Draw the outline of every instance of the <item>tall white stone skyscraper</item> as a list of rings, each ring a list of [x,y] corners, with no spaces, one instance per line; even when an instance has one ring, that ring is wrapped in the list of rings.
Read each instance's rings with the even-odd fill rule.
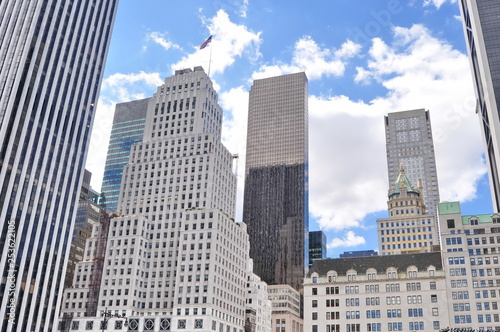
[[[287,284],[298,290],[302,287],[305,270],[308,265],[309,238],[308,219],[308,82],[305,73],[296,73],[287,75],[255,80],[250,92],[249,102],[246,164],[243,219],[248,225],[250,240],[250,255],[254,262],[255,273],[270,285]]]
[[[0,251],[0,331],[50,331],[58,315],[64,280],[65,263],[68,253],[92,125],[118,0],[67,1],[63,0],[2,0],[0,4]]]
[[[500,101],[500,47],[498,33],[500,29],[500,2],[493,0],[459,0],[465,36],[477,99],[476,112],[479,116],[480,124],[482,131],[489,177],[491,194],[495,211],[500,212]]]
[[[392,187],[392,183],[398,178],[401,164],[404,167],[406,176],[413,185],[417,185],[420,181],[423,188],[423,198],[426,209],[426,213],[437,217],[437,207],[440,201],[432,132],[429,111],[422,109],[390,113],[385,118],[386,148],[387,155],[388,179],[389,187]]]
[[[209,78],[201,67],[176,71],[174,76],[168,78],[149,101],[143,140],[132,146],[128,163],[124,168],[118,207],[119,217],[111,219],[107,239],[96,235],[90,248],[99,248],[99,241],[106,241],[106,248],[102,253],[104,257],[96,317],[84,317],[85,307],[96,299],[87,298],[90,277],[84,278],[86,262],[82,262],[82,275],[74,278],[74,288],[67,290],[62,313],[73,313],[72,328],[82,330],[100,330],[101,315],[106,309],[128,317],[129,331],[221,331],[242,332],[245,321],[245,299],[249,245],[245,223],[235,223],[236,176],[232,173],[233,157],[221,143],[222,110],[218,104],[218,97]],[[108,327],[119,329],[124,320],[113,319]],[[100,259],[99,253],[86,257],[87,261]]]

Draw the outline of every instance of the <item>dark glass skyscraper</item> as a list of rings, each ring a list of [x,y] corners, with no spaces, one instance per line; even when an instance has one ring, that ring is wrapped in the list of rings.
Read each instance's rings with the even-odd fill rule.
[[[243,221],[248,224],[248,230],[250,238],[250,255],[254,262],[254,272],[269,284],[287,284],[300,290],[308,260],[308,84],[305,72],[255,80],[250,92],[249,104]]]
[[[313,266],[312,265],[314,260],[322,259],[326,258],[327,251],[326,244],[326,238],[325,234],[321,231],[310,231],[309,234],[309,267]]]
[[[466,41],[477,98],[476,111],[480,119],[485,149],[485,154],[488,167],[490,185],[494,211],[500,211],[500,177],[499,172],[500,164],[500,45],[499,41],[500,21],[500,3],[496,0],[459,0]]]
[[[63,289],[65,264],[69,249],[91,130],[118,0],[69,1],[65,0],[2,0],[0,4],[0,250],[0,317],[0,331],[47,331],[52,329],[58,315],[60,301]]]
[[[123,167],[128,163],[131,147],[134,143],[141,142],[144,134],[144,129],[149,98],[122,103],[116,105],[106,162],[101,191],[105,199],[105,209],[109,211],[117,211],[121,182],[122,181]]]

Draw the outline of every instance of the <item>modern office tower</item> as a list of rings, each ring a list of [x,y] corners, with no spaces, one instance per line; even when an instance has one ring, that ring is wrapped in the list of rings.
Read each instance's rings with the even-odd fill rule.
[[[354,251],[344,252],[344,253],[339,255],[339,258],[353,258],[358,257],[377,256],[378,254],[379,253],[373,250],[364,250],[362,251]]]
[[[310,231],[309,234],[309,267],[311,267],[314,260],[321,259],[325,259],[327,251],[326,246],[326,238],[325,234],[321,231]]]
[[[499,308],[500,288],[500,266],[499,262],[500,246],[500,217],[499,213],[489,214],[469,215],[465,216],[461,214],[460,203],[456,202],[439,203],[439,217],[441,236],[441,244],[444,266],[447,276],[448,301],[450,310],[450,323],[453,328],[469,328],[481,331],[500,331],[500,313]]]
[[[403,165],[400,165],[400,169],[399,174],[393,186],[389,191],[388,200],[387,204],[388,208],[389,218],[377,219],[378,241],[380,255],[390,255],[415,252],[428,252],[433,250],[434,246],[439,244],[438,237],[438,227],[435,221],[434,215],[426,214],[426,207],[421,194],[423,189],[420,180],[417,187],[413,186],[406,174]]]
[[[388,183],[392,183],[398,176],[400,163],[404,165],[408,177],[411,183],[417,184],[419,180],[422,182],[423,192],[423,198],[426,208],[427,214],[437,216],[437,205],[440,201],[434,149],[429,111],[422,109],[390,113],[385,117],[386,139],[387,162],[388,166]]]
[[[134,143],[141,142],[144,134],[144,129],[149,98],[145,99],[121,103],[116,105],[106,161],[101,190],[105,201],[102,202],[106,210],[111,211],[117,211],[119,194],[122,180],[123,168],[129,161],[130,149]]]
[[[26,1],[4,0],[0,2],[0,230],[0,303],[0,331],[49,331],[57,319],[64,282],[64,275],[92,125],[118,0],[94,0],[91,5],[84,1],[64,1],[60,0]]]
[[[168,78],[149,101],[143,140],[132,146],[128,163],[124,168],[118,207],[119,217],[111,219],[106,244],[96,317],[84,317],[85,297],[70,298],[67,310],[73,313],[73,323],[77,330],[100,330],[101,315],[109,309],[113,314],[127,315],[129,331],[210,331],[217,330],[243,332],[245,320],[249,244],[245,223],[235,223],[236,176],[232,173],[233,157],[221,143],[222,110],[217,102],[217,95],[209,78],[201,67],[176,71],[174,76]],[[119,329],[125,320],[117,319],[109,321],[109,329]],[[81,309],[76,313],[73,304]],[[75,286],[74,292],[81,293]]]
[[[500,56],[500,46],[498,42],[498,32],[500,28],[500,22],[497,18],[500,14],[500,3],[490,0],[459,0],[465,36],[475,88],[477,101],[476,108],[480,120],[482,131],[489,176],[491,193],[494,211],[500,211],[500,176],[499,172],[500,150],[500,64],[497,60]]]
[[[248,226],[250,239],[250,255],[253,259],[255,271],[268,285],[281,284],[288,284],[300,290],[308,261],[308,87],[307,78],[304,72],[276,77],[255,80],[249,95],[249,105],[243,219]]]
[[[318,332],[325,331],[334,332],[347,331],[352,332],[365,331],[436,331],[449,326],[449,308],[447,300],[445,272],[442,265],[440,252],[384,256],[375,256],[339,259],[317,260],[308,275],[304,280],[304,331]]]
[[[253,273],[253,261],[250,259],[248,263],[247,278],[246,308],[245,327],[245,332],[271,332],[271,320],[272,304],[268,297],[268,293],[267,284],[260,279],[260,277]]]
[[[285,284],[283,285],[269,285],[268,287],[269,299],[272,304],[271,327],[272,331],[282,332],[286,332],[290,331],[295,332],[309,331],[307,329],[303,330],[303,324],[301,298],[301,293],[289,285]]]
[[[101,208],[98,203],[99,194],[90,188],[91,174],[88,170],[85,170],[76,216],[67,264],[64,287],[67,288],[72,286],[74,273],[76,264],[77,263],[83,260],[86,240],[92,233],[92,225],[90,221],[99,222],[101,213]]]

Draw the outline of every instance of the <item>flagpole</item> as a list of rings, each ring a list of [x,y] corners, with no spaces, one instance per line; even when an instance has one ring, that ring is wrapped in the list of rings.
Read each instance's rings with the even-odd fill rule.
[[[208,71],[208,77],[210,78],[211,62],[212,53],[213,43],[212,44],[210,48],[209,64]]]

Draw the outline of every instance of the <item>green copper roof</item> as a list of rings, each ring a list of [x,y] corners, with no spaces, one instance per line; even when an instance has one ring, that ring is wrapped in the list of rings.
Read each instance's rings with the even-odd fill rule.
[[[411,192],[415,193],[420,194],[420,191],[412,185],[405,173],[404,169],[403,164],[400,164],[400,171],[399,175],[394,184],[394,187],[390,191],[388,196],[390,197],[396,194],[400,194],[401,193],[401,189],[406,189],[407,192]]]
[[[458,202],[444,202],[438,204],[438,209],[439,215],[459,214],[461,214],[460,203]]]

